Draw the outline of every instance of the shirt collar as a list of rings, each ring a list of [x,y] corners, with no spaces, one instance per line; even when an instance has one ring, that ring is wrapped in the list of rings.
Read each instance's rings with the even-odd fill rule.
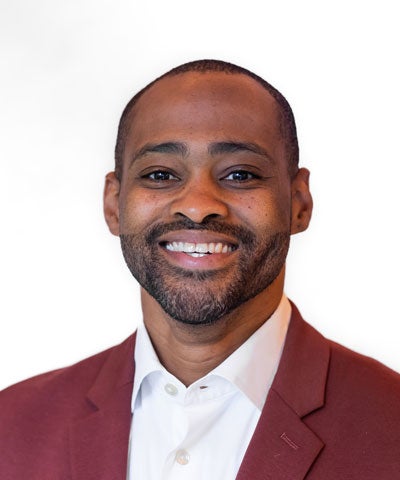
[[[154,349],[147,331],[143,323],[141,323],[137,329],[135,347],[135,365],[134,384],[131,404],[133,409],[142,383],[145,377],[153,372],[158,371],[167,372],[160,362]]]
[[[214,369],[210,374],[222,376],[237,386],[252,402],[260,411],[263,407],[268,393],[278,367],[291,315],[291,306],[289,301],[284,294],[278,307],[269,319],[235,351],[221,364]]]
[[[260,411],[264,404],[269,390],[278,367],[291,315],[291,305],[284,294],[278,307],[269,319],[233,353],[205,377],[216,376],[224,378],[234,384]],[[161,365],[145,327],[142,323],[137,330],[135,353],[135,372],[132,399],[132,412],[143,380],[152,372],[161,371],[168,377],[172,375]]]

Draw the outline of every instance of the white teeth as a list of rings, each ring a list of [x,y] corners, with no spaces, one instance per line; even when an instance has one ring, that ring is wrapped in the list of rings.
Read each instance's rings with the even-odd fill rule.
[[[196,244],[196,248],[195,251],[201,253],[207,253],[209,251],[208,246],[206,243],[202,243],[200,244]]]
[[[186,243],[184,248],[183,251],[185,251],[187,253],[194,253],[196,250],[196,244],[190,243]]]
[[[218,243],[216,244],[214,249],[215,253],[221,253],[222,251],[223,246],[222,243]]]
[[[175,242],[166,243],[165,248],[170,251],[181,252],[187,253],[194,257],[198,257],[203,256],[206,254],[219,253],[227,253],[233,251],[233,247],[230,245],[221,243],[221,242],[216,243],[212,242],[208,243],[199,243],[179,242],[173,241]]]

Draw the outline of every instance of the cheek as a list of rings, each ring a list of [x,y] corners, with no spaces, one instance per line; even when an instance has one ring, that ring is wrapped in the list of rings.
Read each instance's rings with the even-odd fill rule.
[[[290,227],[290,199],[284,198],[277,198],[272,195],[262,195],[264,196],[251,195],[251,196],[242,197],[236,205],[235,211],[240,213],[241,221],[245,222],[252,228],[266,230],[264,229],[280,230],[284,231]]]
[[[161,219],[164,206],[156,195],[151,193],[144,194],[140,192],[131,192],[120,199],[120,227],[121,233],[138,233],[146,229],[147,227]]]

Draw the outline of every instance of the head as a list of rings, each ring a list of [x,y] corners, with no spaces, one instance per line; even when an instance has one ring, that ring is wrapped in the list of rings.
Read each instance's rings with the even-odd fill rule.
[[[298,168],[298,150],[295,123],[290,107],[282,95],[274,88],[255,74],[229,63],[205,60],[186,64],[169,72],[148,85],[129,102],[121,117],[116,148],[116,169],[107,176],[105,192],[105,216],[112,233],[120,236],[123,253],[129,268],[141,285],[169,316],[179,322],[198,325],[212,324],[259,295],[267,296],[282,289],[285,262],[291,234],[306,229],[311,215],[312,202],[308,187],[308,171]]]

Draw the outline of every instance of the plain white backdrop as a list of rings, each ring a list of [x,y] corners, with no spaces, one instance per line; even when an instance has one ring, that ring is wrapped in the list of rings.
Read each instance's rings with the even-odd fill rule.
[[[67,365],[118,342],[130,334],[141,319],[138,288],[124,264],[117,239],[109,234],[102,217],[102,188],[105,173],[113,168],[113,150],[119,114],[131,96],[155,77],[180,63],[201,58],[225,59],[251,69],[279,88],[292,104],[297,121],[301,152],[301,164],[312,170],[311,183],[315,204],[314,217],[308,232],[293,238],[289,257],[286,293],[296,302],[306,319],[327,336],[400,370],[398,293],[399,287],[399,143],[400,79],[398,50],[400,39],[396,1],[304,1],[166,0],[35,0],[1,0],[0,114],[1,230],[0,267],[0,388],[43,371]]]

